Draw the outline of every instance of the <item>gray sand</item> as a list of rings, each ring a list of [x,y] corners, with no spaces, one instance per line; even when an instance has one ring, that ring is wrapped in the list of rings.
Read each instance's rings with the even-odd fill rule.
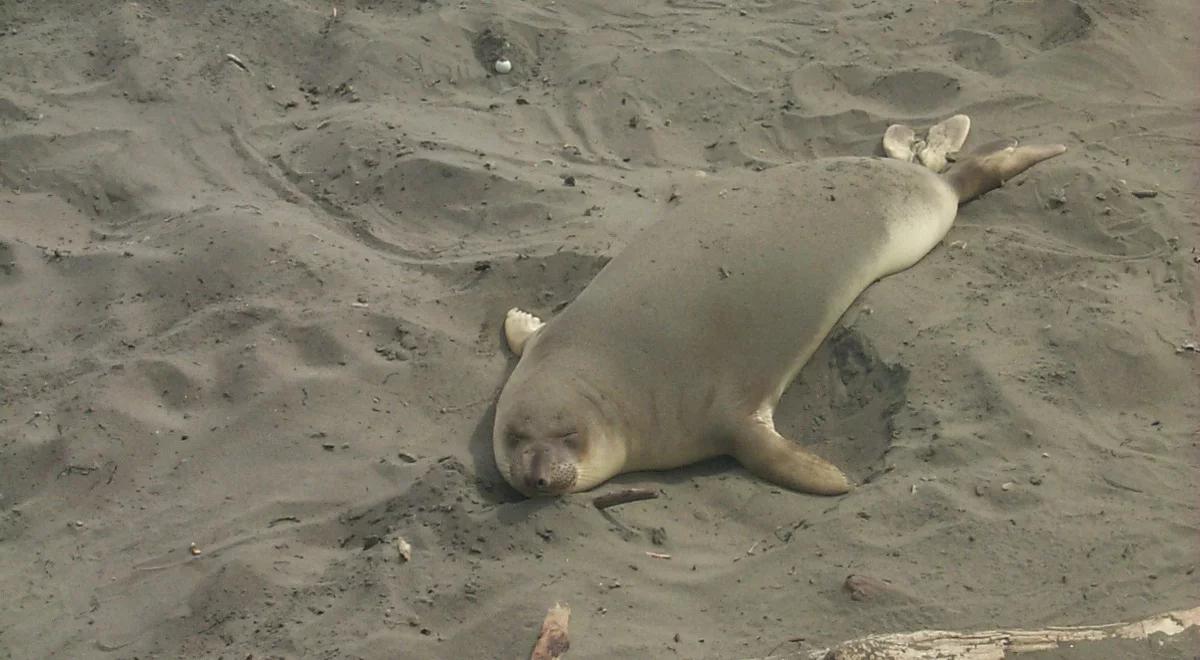
[[[912,3],[821,1],[799,3],[676,1],[353,2],[302,1],[87,3],[51,0],[0,3],[0,657],[527,658],[546,609],[558,600],[572,606],[570,658],[737,658],[805,650],[876,632],[1083,624],[1127,620],[1200,604],[1197,497],[1200,381],[1197,342],[1197,15],[1191,0],[972,0]],[[825,156],[878,154],[881,134],[892,121],[924,126],[961,111],[974,120],[968,148],[1002,136],[1067,144],[1070,151],[963,208],[946,242],[915,267],[867,290],[782,399],[777,427],[869,483],[841,499],[785,493],[723,459],[668,473],[628,475],[605,487],[654,486],[662,497],[597,512],[589,495],[525,502],[502,482],[490,456],[492,402],[512,363],[499,337],[504,310],[518,304],[547,317],[572,299],[637,230],[663,215],[674,186],[700,168],[714,176]],[[850,572],[891,581],[897,591],[859,602],[841,589]],[[412,542],[412,561],[398,561],[395,538]],[[514,63],[506,77],[489,70],[498,54]]]

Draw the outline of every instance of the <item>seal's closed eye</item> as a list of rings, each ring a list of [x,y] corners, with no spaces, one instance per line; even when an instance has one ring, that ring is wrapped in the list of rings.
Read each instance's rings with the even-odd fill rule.
[[[563,435],[558,438],[560,440],[564,443],[567,448],[575,452],[582,452],[585,446],[584,437],[579,433],[574,431]]]
[[[516,431],[509,431],[505,436],[505,441],[509,447],[514,447],[523,441],[528,439],[528,436]]]

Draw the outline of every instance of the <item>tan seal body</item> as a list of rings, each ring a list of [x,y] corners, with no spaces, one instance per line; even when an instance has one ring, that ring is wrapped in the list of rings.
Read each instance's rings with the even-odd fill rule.
[[[675,468],[719,455],[733,455],[752,472],[784,487],[821,494],[845,493],[850,485],[839,469],[775,433],[771,416],[781,394],[852,302],[875,280],[914,265],[948,233],[962,195],[980,194],[980,173],[959,181],[920,165],[893,159],[847,157],[827,159],[723,176],[693,187],[667,216],[635,237],[561,313],[545,324],[514,309],[505,323],[510,345],[522,355],[498,401],[494,437],[497,463],[509,484],[530,496],[587,490],[622,472]],[[1042,158],[1062,152],[1057,148],[1008,147],[1009,156],[1032,148]]]

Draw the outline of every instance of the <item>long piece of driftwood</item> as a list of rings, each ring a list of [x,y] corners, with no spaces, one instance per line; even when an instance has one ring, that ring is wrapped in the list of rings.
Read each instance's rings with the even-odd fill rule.
[[[822,650],[793,652],[753,660],[871,660],[882,658],[901,660],[929,660],[947,658],[966,660],[1001,660],[1009,655],[1053,649],[1069,644],[1117,639],[1144,640],[1157,633],[1173,636],[1200,625],[1200,606],[1192,609],[1173,611],[1134,622],[1087,626],[1051,627],[1042,629],[965,632],[928,630],[905,633],[880,634],[846,642]]]

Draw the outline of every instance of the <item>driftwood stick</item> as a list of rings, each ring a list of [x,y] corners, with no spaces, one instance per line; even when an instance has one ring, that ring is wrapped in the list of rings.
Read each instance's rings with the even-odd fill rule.
[[[593,502],[596,508],[602,510],[614,506],[626,503],[657,498],[658,494],[656,491],[645,488],[630,488],[601,495],[594,498]]]
[[[557,603],[549,609],[532,652],[531,660],[558,660],[569,648],[568,627],[570,612],[570,608]]]
[[[1192,609],[1173,611],[1134,622],[1089,626],[1051,627],[1041,629],[964,632],[929,630],[906,633],[880,634],[845,642],[830,648],[770,656],[755,660],[866,660],[876,658],[887,658],[899,660],[931,660],[950,657],[971,660],[1002,660],[1009,655],[1055,649],[1062,645],[1115,639],[1144,640],[1156,633],[1173,636],[1200,625],[1200,606]]]

